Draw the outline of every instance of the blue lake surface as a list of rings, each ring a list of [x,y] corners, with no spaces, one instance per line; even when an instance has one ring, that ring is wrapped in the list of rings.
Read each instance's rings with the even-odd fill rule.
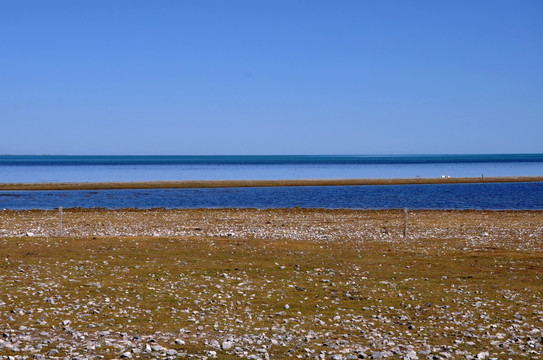
[[[359,155],[205,156],[0,156],[0,183],[87,182],[203,180],[309,179],[390,178],[433,178],[445,175],[454,177],[507,176],[543,176],[543,154],[499,154],[477,155],[414,155],[368,156]],[[539,183],[502,183],[498,184],[449,184],[427,185],[299,187],[198,189],[115,190],[105,191],[54,191],[0,192],[0,209],[50,209],[59,207],[146,208],[212,208],[223,207],[246,208],[288,208],[292,207],[321,208],[381,209],[392,208],[433,209],[543,209],[543,185]]]
[[[138,181],[213,180],[297,179],[397,178],[438,177],[445,175],[453,177],[506,176],[543,176],[543,154],[492,154],[490,155],[398,155],[390,156],[336,155],[332,156],[320,155],[244,156],[0,156],[0,183],[85,182]]]
[[[111,209],[126,208],[285,208],[299,207],[308,208],[388,209],[394,208],[430,209],[543,210],[543,182],[533,183],[501,183],[406,185],[296,187],[230,188],[182,189],[67,191],[0,191],[0,208],[15,209],[53,209],[61,206],[65,208],[77,207],[90,208],[98,207]]]

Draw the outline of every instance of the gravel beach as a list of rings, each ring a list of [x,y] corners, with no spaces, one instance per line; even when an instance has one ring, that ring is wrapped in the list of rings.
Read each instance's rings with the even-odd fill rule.
[[[271,359],[276,358],[344,359],[366,358],[417,359],[495,359],[539,358],[543,357],[543,211],[409,211],[405,238],[403,210],[368,211],[305,209],[268,209],[132,210],[64,209],[61,233],[58,211],[0,211],[0,358],[8,359],[219,358]]]

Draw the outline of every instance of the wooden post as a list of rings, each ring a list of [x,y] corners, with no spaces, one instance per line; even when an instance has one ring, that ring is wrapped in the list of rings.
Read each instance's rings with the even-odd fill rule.
[[[60,206],[59,209],[59,236],[62,236],[63,234],[62,216],[62,206]]]
[[[404,239],[407,238],[407,217],[408,209],[406,208],[404,208]]]

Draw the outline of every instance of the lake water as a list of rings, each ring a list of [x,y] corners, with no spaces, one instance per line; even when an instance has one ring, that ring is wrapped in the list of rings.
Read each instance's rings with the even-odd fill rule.
[[[297,179],[399,178],[440,177],[445,174],[454,177],[505,176],[543,176],[543,154],[507,154],[503,155],[431,155],[383,156],[0,156],[0,183],[83,182],[193,180]],[[190,189],[118,190],[84,191],[0,191],[0,209],[51,209],[59,207],[144,208],[288,208],[295,207],[318,208],[383,209],[395,208],[426,209],[482,209],[543,210],[543,182],[531,183],[459,184],[357,186]]]
[[[178,189],[72,191],[0,191],[0,208],[15,209],[53,209],[61,206],[65,208],[73,207],[118,209],[123,208],[253,208],[290,208],[294,207],[313,208],[388,209],[408,208],[413,209],[438,209],[543,210],[543,182],[532,183],[501,183],[455,184],[355,186],[232,188]]]
[[[502,155],[411,155],[389,156],[0,156],[0,183],[81,182],[140,181],[211,180],[299,179],[342,179],[365,178],[431,178],[446,175],[453,177],[534,176],[543,175],[543,154],[504,154]]]

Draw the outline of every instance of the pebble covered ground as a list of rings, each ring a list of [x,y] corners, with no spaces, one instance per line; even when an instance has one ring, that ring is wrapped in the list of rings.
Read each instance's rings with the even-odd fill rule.
[[[328,359],[384,358],[397,359],[538,359],[543,357],[543,211],[409,211],[407,238],[403,235],[404,213],[398,210],[369,211],[302,209],[112,210],[90,209],[64,209],[61,234],[58,211],[0,211],[0,359],[120,359],[237,358],[260,359],[291,358]]]

